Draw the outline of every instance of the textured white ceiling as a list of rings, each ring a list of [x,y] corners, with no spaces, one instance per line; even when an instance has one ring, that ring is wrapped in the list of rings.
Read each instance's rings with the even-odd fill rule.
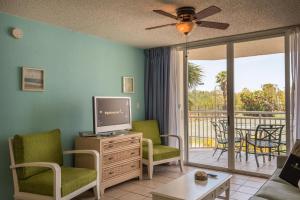
[[[177,32],[175,27],[167,27],[160,29],[145,31],[146,27],[175,22],[174,20],[157,14],[152,12],[153,9],[161,9],[175,14],[175,8],[181,6],[193,6],[199,11],[209,6],[214,5],[222,8],[222,12],[213,16],[206,18],[208,20],[230,23],[230,27],[225,31],[198,27],[194,29],[189,38],[189,41],[193,41],[256,31],[298,24],[300,24],[300,0],[0,0],[0,11],[27,18],[45,22],[51,24],[68,28],[72,30],[90,34],[131,45],[136,47],[145,48],[177,44],[185,42],[185,38]]]

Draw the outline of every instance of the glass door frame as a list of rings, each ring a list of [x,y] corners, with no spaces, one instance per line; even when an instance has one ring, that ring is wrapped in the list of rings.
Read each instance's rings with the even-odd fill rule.
[[[234,43],[244,42],[277,37],[284,37],[285,61],[285,93],[286,125],[286,144],[287,152],[290,152],[290,131],[290,86],[290,64],[289,57],[290,59],[289,48],[289,36],[288,38],[289,29],[285,28],[286,29],[277,29],[253,33],[237,35],[235,36],[221,38],[211,39],[204,41],[195,42],[189,43],[186,47],[182,46],[181,50],[183,50],[183,62],[184,71],[183,69],[184,93],[184,134],[185,138],[184,143],[185,150],[184,154],[185,160],[185,164],[192,166],[217,170],[232,172],[248,175],[258,176],[265,177],[270,177],[270,175],[263,174],[255,172],[252,172],[235,169],[234,136],[235,129],[234,124],[235,124],[234,113],[234,68]],[[226,45],[227,73],[227,95],[228,93],[227,100],[228,128],[228,132],[234,134],[228,134],[228,168],[207,165],[196,163],[189,162],[189,144],[188,135],[189,131],[188,122],[188,69],[187,65],[188,61],[188,50],[192,49],[216,46],[218,45]]]

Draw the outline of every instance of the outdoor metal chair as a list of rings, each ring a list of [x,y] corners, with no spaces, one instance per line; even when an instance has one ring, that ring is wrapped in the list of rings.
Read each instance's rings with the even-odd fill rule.
[[[287,153],[286,149],[287,145],[286,140],[286,132],[284,128],[282,131],[280,143],[280,146],[278,151],[278,155],[281,155],[281,153],[285,154]]]
[[[228,123],[226,126],[225,122],[226,124],[225,120],[220,120],[217,122],[211,121],[215,131],[216,145],[213,155],[214,156],[217,151],[217,150],[221,150],[221,152],[217,160],[219,160],[223,153],[227,151],[228,151]],[[242,136],[241,135],[235,136],[235,142],[234,140],[235,146],[236,158],[239,154],[240,161],[241,159],[241,155],[242,141]],[[239,145],[236,145],[237,144]]]
[[[241,153],[243,145],[243,140],[244,142],[243,135],[240,131],[236,131],[235,134],[235,139],[234,141],[235,145],[236,159],[238,156],[238,154],[241,162]],[[218,120],[222,127],[224,132],[226,133],[224,134],[228,134],[228,121],[226,120]]]
[[[273,156],[273,152],[277,152],[279,154],[281,142],[281,138],[282,132],[284,125],[270,125],[262,124],[257,126],[254,136],[249,135],[247,139],[248,144],[249,144],[253,146],[257,167],[259,167],[258,156],[263,156],[263,161],[264,163],[265,161],[265,157],[264,157],[266,154],[269,158],[269,162],[271,160],[271,156]],[[260,152],[257,152],[259,148]],[[266,153],[266,149],[268,150]]]

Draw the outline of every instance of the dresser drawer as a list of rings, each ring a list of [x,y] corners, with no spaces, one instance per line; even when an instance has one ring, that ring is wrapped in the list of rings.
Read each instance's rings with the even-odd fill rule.
[[[114,177],[118,176],[120,173],[120,167],[112,167],[114,168],[110,168],[103,170],[103,180],[107,180]]]
[[[122,140],[112,140],[103,142],[103,150],[105,151],[109,150],[113,150],[119,148],[125,147],[129,145],[138,144],[140,143],[140,138],[138,137],[130,137],[126,138]]]
[[[106,180],[120,176],[126,173],[130,172],[134,170],[140,169],[140,162],[141,161],[138,160],[134,161],[117,166],[109,168],[103,170],[103,180]]]
[[[140,148],[137,148],[133,149],[127,150],[120,152],[119,152],[108,154],[103,156],[103,164],[106,165],[107,165],[124,160],[140,155]]]
[[[127,164],[122,166],[121,173],[124,174],[122,173],[127,173],[132,171],[135,170],[140,169],[140,161],[138,160],[136,161],[135,161],[128,163]]]

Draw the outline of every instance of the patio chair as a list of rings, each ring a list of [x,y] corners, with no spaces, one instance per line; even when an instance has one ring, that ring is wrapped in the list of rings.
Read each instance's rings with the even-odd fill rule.
[[[211,121],[211,123],[213,126],[215,131],[216,145],[214,152],[212,156],[214,157],[214,156],[217,151],[217,150],[221,150],[220,156],[219,154],[217,161],[218,160],[219,160],[223,153],[227,151],[228,149],[228,140],[226,136],[226,135],[221,127],[221,125],[215,122]]]
[[[215,152],[214,150],[213,157],[217,151],[217,150],[221,150],[221,152],[217,160],[219,160],[223,153],[227,151],[228,151],[228,124],[225,123],[228,123],[224,120],[219,120],[218,123],[211,121],[215,131],[216,145]],[[241,162],[241,155],[242,141],[242,137],[238,132],[237,135],[235,137],[235,142],[234,140],[235,146],[236,157],[240,156],[239,157]]]
[[[247,142],[248,144],[253,146],[255,158],[257,166],[258,167],[259,167],[258,156],[263,156],[263,161],[265,164],[265,155],[268,155],[269,159],[270,162],[272,154],[275,150],[278,154],[280,150],[282,132],[284,125],[272,125],[260,124],[262,125],[258,125],[255,132],[254,137],[251,135],[247,136]],[[259,148],[260,152],[257,152]],[[268,152],[266,152],[266,149],[268,149]]]
[[[13,138],[9,139],[9,147],[11,163],[10,167],[12,171],[14,186],[14,199],[31,200],[69,200],[90,189],[94,189],[95,199],[100,199],[99,186],[99,152],[92,150],[82,150],[62,151],[60,134],[60,130],[56,128],[56,130],[38,133],[23,135],[17,135]],[[63,166],[63,154],[90,154],[94,159],[94,169],[76,168]]]
[[[282,131],[280,143],[280,146],[278,151],[278,155],[281,155],[281,153],[285,154],[287,153],[286,149],[287,145],[286,140],[286,133],[284,128]]]
[[[243,145],[244,139],[243,135],[240,131],[236,130],[235,135],[235,145],[236,159],[238,156],[238,154],[241,162],[241,153]],[[227,134],[228,134],[228,121],[226,120],[218,120],[221,125],[221,128],[222,126],[224,132]]]

